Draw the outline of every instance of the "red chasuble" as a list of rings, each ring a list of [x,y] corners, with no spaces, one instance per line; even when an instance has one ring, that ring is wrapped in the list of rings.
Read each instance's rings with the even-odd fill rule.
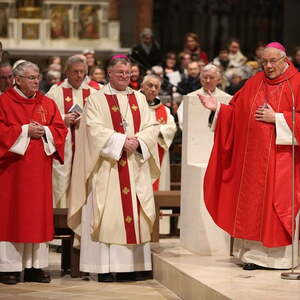
[[[18,242],[27,243],[37,243],[49,241],[53,239],[53,211],[52,188],[52,162],[53,158],[58,159],[62,164],[64,157],[64,144],[67,130],[62,119],[55,102],[42,94],[38,92],[35,98],[28,99],[21,97],[14,89],[10,89],[0,97],[0,241]],[[21,126],[29,123],[35,121],[49,128],[53,136],[56,152],[51,156],[47,156],[44,150],[42,139],[31,139],[27,149],[24,155],[20,155],[9,151],[18,138],[22,130]]]
[[[259,106],[268,102],[277,113],[282,113],[291,129],[292,94],[294,94],[296,111],[295,138],[300,145],[300,75],[291,63],[287,69],[280,77],[273,79],[267,79],[262,71],[249,79],[245,85],[234,97],[228,106],[222,105],[219,113],[215,131],[215,139],[204,182],[204,197],[207,208],[216,224],[222,228],[234,237],[257,241],[261,241],[265,247],[277,247],[291,244],[291,145],[275,145],[276,132],[275,124],[260,122],[255,120],[255,112]],[[299,212],[300,190],[300,148],[296,145],[295,150],[295,215]]]

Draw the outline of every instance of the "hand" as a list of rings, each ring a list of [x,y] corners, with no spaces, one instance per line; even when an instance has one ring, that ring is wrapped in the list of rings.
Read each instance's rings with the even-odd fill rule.
[[[255,113],[255,119],[258,121],[270,123],[275,123],[275,113],[273,109],[269,104],[267,104],[259,106]]]
[[[28,129],[28,136],[34,139],[38,139],[42,137],[45,133],[43,126],[36,122],[33,122],[29,124]]]
[[[211,92],[207,92],[209,93],[209,96],[197,94],[203,106],[208,109],[212,111],[215,111],[217,108],[217,101],[215,97],[213,96],[212,96]]]
[[[139,142],[137,138],[136,137],[132,137],[128,138],[128,136],[125,141],[123,149],[127,152],[129,153],[133,153],[138,148],[139,144]]]
[[[69,114],[65,114],[64,121],[66,126],[68,127],[73,124],[75,119],[77,118],[78,114],[79,113],[67,113]]]
[[[77,117],[74,119],[73,123],[76,129],[78,129],[80,124],[81,116],[82,114],[78,112],[76,112]]]

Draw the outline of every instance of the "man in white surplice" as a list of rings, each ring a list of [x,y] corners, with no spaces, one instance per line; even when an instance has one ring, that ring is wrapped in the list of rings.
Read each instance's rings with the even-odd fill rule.
[[[130,80],[130,63],[127,57],[123,55],[116,55],[111,59],[108,68],[109,82],[103,89],[89,97],[82,117],[78,142],[75,153],[70,193],[70,203],[68,223],[75,233],[76,243],[80,242],[80,270],[84,272],[98,273],[98,281],[113,281],[115,272],[117,280],[135,280],[137,275],[152,270],[150,250],[150,235],[155,216],[155,208],[151,181],[159,176],[159,163],[157,149],[159,126],[151,117],[146,99],[141,93],[128,88]]]
[[[196,96],[197,94],[206,95],[212,94],[220,103],[223,103],[228,104],[232,96],[224,92],[218,88],[217,87],[217,86],[220,82],[221,78],[221,74],[220,73],[219,68],[211,64],[207,64],[203,69],[200,75],[200,79],[202,87],[202,88],[199,89],[188,94],[186,95],[189,96]],[[177,113],[179,125],[180,128],[183,129],[183,108],[184,106],[182,101],[180,105],[178,108]]]
[[[96,91],[95,87],[87,76],[88,68],[85,57],[81,57],[80,55],[75,55],[68,58],[65,64],[65,71],[66,77],[63,81],[53,85],[46,95],[55,101],[68,129],[68,133],[65,146],[65,160],[63,166],[56,161],[53,162],[53,193],[54,207],[63,208],[68,207],[67,199],[69,190],[72,170],[72,165],[74,150],[77,140],[77,133],[80,122],[80,116],[81,112],[72,108],[76,105],[83,109],[88,96]],[[96,89],[99,89],[98,84]]]

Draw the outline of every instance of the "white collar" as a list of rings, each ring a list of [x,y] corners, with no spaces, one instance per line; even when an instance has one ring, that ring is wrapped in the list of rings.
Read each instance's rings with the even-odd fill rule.
[[[36,94],[36,93],[31,97],[30,98],[25,95],[22,91],[15,86],[14,87],[15,91],[21,96],[27,99],[35,98]]]
[[[127,87],[124,91],[120,91],[113,88],[110,84],[110,83],[107,84],[108,90],[110,93],[111,94],[117,94],[128,95],[130,93],[130,89],[128,88]]]

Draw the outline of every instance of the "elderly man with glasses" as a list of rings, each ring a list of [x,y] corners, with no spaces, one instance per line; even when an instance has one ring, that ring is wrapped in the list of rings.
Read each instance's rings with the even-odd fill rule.
[[[0,282],[7,284],[16,284],[19,279],[20,272],[25,269],[23,280],[46,283],[50,282],[50,276],[41,269],[48,266],[48,246],[46,242],[53,240],[52,175],[52,159],[56,159],[63,164],[64,154],[64,146],[67,130],[55,102],[38,91],[40,77],[38,65],[26,61],[19,64],[13,71],[15,79],[15,85],[0,96],[0,227]]]
[[[300,190],[299,179],[300,165],[300,150],[298,145],[300,141],[300,98],[300,75],[291,62],[287,59],[284,46],[277,42],[272,42],[266,46],[263,52],[262,61],[263,72],[258,73],[247,81],[243,88],[234,96],[229,105],[219,104],[213,96],[199,96],[203,105],[210,110],[214,116],[211,125],[215,133],[214,145],[205,177],[204,188],[204,197],[207,208],[216,223],[235,238],[233,255],[243,264],[244,270],[252,270],[260,268],[288,269],[292,267],[292,211],[291,207],[292,191],[292,142],[294,133],[295,151],[295,216],[299,213]],[[294,246],[296,257],[294,265],[298,265],[298,255],[299,235],[296,229]],[[295,106],[295,127],[293,123],[293,106]]]
[[[81,118],[80,117],[88,96],[97,91],[99,87],[97,83],[95,87],[87,76],[88,68],[85,56],[75,55],[67,59],[65,67],[65,71],[66,79],[58,84],[53,85],[46,95],[55,101],[58,106],[69,132],[67,138],[65,148],[65,162],[63,166],[54,161],[53,180],[54,206],[57,207],[64,208],[68,206],[67,201],[72,169],[72,165],[77,133]]]

